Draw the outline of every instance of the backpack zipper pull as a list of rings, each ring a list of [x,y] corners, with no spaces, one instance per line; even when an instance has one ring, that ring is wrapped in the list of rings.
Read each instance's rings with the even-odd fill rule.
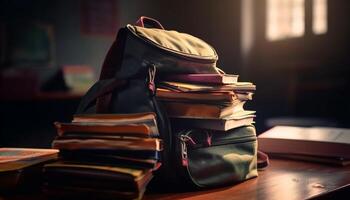
[[[183,166],[187,167],[188,165],[188,158],[186,142],[182,140],[181,141],[181,152],[182,166]]]
[[[152,94],[153,95],[155,95],[156,91],[155,83],[154,83],[156,71],[156,66],[153,64],[151,64],[148,71],[149,75],[148,83],[148,87]]]
[[[183,166],[187,167],[188,165],[188,161],[187,144],[185,144],[189,142],[193,145],[195,145],[196,144],[192,138],[187,135],[182,135],[180,136],[181,146],[181,152],[182,166]]]

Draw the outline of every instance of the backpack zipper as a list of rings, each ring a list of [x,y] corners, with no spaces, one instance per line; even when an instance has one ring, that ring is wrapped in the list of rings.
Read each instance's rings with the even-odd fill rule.
[[[194,145],[192,149],[194,149],[206,147],[218,146],[222,145],[233,144],[249,142],[254,141],[256,140],[256,136],[244,136],[246,137],[242,137],[233,139],[228,139],[212,142],[211,145],[198,144]]]
[[[236,144],[250,142],[256,141],[257,137],[255,136],[246,136],[238,138],[221,140],[222,141],[217,141],[213,142],[211,139],[213,135],[208,135],[207,137],[206,144],[201,143],[201,144],[195,142],[189,135],[190,131],[189,131],[185,134],[181,134],[180,136],[181,152],[182,166],[187,167],[189,163],[188,162],[188,149],[187,145],[191,146],[191,149],[207,148],[210,147],[224,145],[232,144]]]

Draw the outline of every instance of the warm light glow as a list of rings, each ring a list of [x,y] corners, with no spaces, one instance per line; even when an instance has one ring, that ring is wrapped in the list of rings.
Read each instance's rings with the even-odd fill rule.
[[[299,37],[304,35],[305,29],[305,16],[304,7],[305,3],[304,0],[267,0],[267,24],[266,35],[268,40],[277,40],[294,37]]]
[[[241,42],[242,54],[243,56],[247,56],[250,52],[253,46],[254,40],[254,19],[253,15],[254,11],[253,12],[254,6],[254,0],[243,0],[241,6],[242,13],[241,24],[241,33],[242,37]]]
[[[323,34],[327,32],[327,0],[313,0],[313,18],[312,29],[315,34]]]

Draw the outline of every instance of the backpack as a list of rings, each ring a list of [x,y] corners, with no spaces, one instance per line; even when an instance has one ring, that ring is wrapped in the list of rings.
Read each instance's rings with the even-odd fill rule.
[[[189,127],[185,127],[169,119],[162,103],[157,100],[156,93],[157,83],[165,76],[171,74],[201,73],[218,74],[223,72],[215,66],[218,59],[216,51],[209,45],[200,39],[188,34],[165,30],[159,22],[151,18],[142,17],[133,25],[129,25],[120,29],[114,42],[110,48],[103,64],[99,80],[89,90],[82,99],[77,110],[77,114],[88,113],[116,113],[123,114],[143,112],[156,112],[159,132],[164,144],[164,148],[161,154],[161,168],[155,172],[155,183],[162,183],[167,182],[180,184],[189,188],[196,188],[215,187],[239,182],[257,176],[257,140],[254,126],[245,126],[222,133],[215,131],[196,129]]]

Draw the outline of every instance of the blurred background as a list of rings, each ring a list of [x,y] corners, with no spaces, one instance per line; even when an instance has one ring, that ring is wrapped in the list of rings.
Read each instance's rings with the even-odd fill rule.
[[[134,23],[142,14],[159,20],[165,28],[188,33],[203,39],[213,46],[219,54],[218,66],[227,72],[240,75],[239,81],[250,81],[258,85],[253,101],[246,103],[246,108],[257,110],[256,123],[258,134],[275,125],[318,125],[344,127],[349,127],[348,114],[350,110],[349,97],[350,63],[350,1],[346,0],[183,0],[172,1],[152,0],[144,1],[124,0],[0,0],[0,101],[1,119],[0,146],[41,147],[49,147],[56,133],[53,125],[54,121],[70,121],[82,95],[99,76],[101,66],[108,49],[114,40],[118,29],[129,23]]]

